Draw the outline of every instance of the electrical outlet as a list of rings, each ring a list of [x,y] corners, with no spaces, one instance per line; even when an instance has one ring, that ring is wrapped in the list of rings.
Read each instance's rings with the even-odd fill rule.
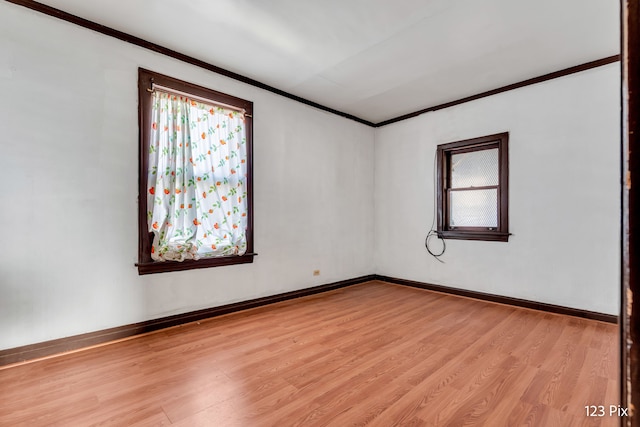
[[[320,274],[320,270],[314,270],[313,272],[313,276],[319,276]]]

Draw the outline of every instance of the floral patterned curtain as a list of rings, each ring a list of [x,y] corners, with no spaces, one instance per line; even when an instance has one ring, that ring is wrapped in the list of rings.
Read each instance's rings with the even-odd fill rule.
[[[156,90],[153,95],[151,140],[149,148],[148,197],[148,230],[154,234],[151,257],[156,261],[195,259],[231,255],[243,255],[246,251],[247,209],[247,189],[246,185],[247,163],[245,116],[239,112]]]

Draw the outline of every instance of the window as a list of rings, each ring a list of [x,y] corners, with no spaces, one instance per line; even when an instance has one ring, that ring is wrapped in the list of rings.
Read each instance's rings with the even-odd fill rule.
[[[437,209],[438,235],[443,238],[508,242],[508,132],[494,135],[439,145],[437,149]]]
[[[139,69],[139,122],[140,144],[139,193],[139,249],[138,272],[144,274],[253,262],[252,169],[252,102],[244,100],[149,71]]]

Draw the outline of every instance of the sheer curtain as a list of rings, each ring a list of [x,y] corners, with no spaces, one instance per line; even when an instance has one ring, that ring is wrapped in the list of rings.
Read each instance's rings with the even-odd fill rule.
[[[210,257],[245,254],[246,250],[247,208],[247,189],[246,185],[247,163],[245,116],[240,112],[156,90],[153,95],[151,140],[149,145],[148,200],[148,230],[154,234],[151,257],[156,261],[195,259]]]

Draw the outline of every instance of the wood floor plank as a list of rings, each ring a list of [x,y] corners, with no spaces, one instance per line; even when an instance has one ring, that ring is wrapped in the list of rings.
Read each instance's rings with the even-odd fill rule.
[[[58,425],[297,426],[387,426],[400,425],[423,426],[613,426],[620,422],[616,417],[586,417],[585,405],[618,405],[618,335],[616,325],[513,307],[374,281],[201,321],[86,350],[0,370],[0,425]]]

